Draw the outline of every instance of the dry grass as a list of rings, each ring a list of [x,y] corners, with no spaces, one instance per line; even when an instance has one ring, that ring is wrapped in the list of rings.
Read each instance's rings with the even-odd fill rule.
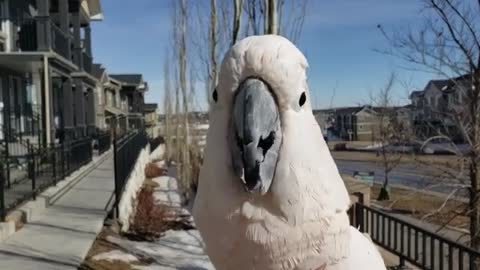
[[[391,188],[389,201],[377,201],[376,203],[390,209],[399,210],[418,219],[422,219],[433,224],[444,225],[465,229],[468,229],[469,225],[469,218],[462,212],[468,207],[466,203],[454,200],[448,200],[445,204],[445,198],[413,191],[413,190],[401,188]],[[371,197],[376,198],[380,191],[381,185],[373,185]]]
[[[148,178],[154,178],[166,175],[167,171],[167,169],[158,167],[156,164],[149,162],[145,167],[145,176]]]
[[[79,268],[79,270],[110,270],[114,269],[117,270],[131,270],[136,269],[135,266],[144,266],[148,265],[152,263],[152,259],[146,258],[138,258],[138,261],[134,263],[129,263],[121,261],[116,260],[112,261],[102,260],[93,260],[93,256],[103,253],[109,252],[115,250],[120,250],[128,254],[128,251],[106,240],[107,236],[114,236],[118,237],[119,236],[107,228],[104,228],[98,236],[96,240],[90,249],[87,255],[85,260]]]
[[[164,206],[156,204],[153,194],[153,188],[149,186],[144,186],[138,196],[138,202],[133,223],[130,227],[130,233],[127,235],[131,238],[135,238],[135,240],[149,241],[153,241],[159,237],[160,237],[163,232],[169,229],[168,224],[165,220],[165,215],[171,215],[172,210]]]
[[[193,228],[189,221],[186,218],[179,215],[177,210],[171,207],[164,205],[159,205],[155,200],[153,193],[155,188],[148,184],[143,187],[138,196],[138,201],[133,223],[131,224],[129,233],[125,234],[129,239],[139,241],[153,241],[162,236],[163,233],[168,230],[188,230]]]

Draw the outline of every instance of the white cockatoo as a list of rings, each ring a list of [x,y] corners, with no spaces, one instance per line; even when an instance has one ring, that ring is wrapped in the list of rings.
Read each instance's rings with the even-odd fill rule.
[[[306,74],[308,63],[302,53],[287,39],[272,35],[246,37],[232,47],[225,57],[221,66],[218,85],[212,93],[209,117],[210,125],[207,138],[204,163],[200,173],[199,185],[193,211],[194,219],[206,246],[206,251],[218,270],[350,269],[385,270],[384,263],[374,244],[356,229],[350,226],[347,213],[350,203],[349,196],[312,112]]]

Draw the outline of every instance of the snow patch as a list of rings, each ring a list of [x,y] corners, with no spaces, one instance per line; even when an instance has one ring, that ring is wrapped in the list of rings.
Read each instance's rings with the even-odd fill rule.
[[[150,154],[149,159],[152,160],[158,160],[163,158],[165,151],[165,144],[161,144],[151,153]]]
[[[151,180],[158,184],[158,185],[155,189],[155,190],[162,191],[177,191],[178,193],[178,189],[179,189],[177,180],[173,177],[169,176],[162,176],[154,178]]]
[[[165,233],[165,236],[154,242],[135,242],[110,236],[107,237],[107,241],[115,244],[129,251],[134,254],[141,254],[144,256],[153,258],[155,261],[152,265],[146,266],[135,266],[135,269],[147,270],[168,269],[182,269],[215,270],[208,257],[204,252],[204,245],[202,240],[198,231],[194,230],[184,231],[176,231],[170,230]]]
[[[146,165],[149,161],[150,148],[148,144],[145,148],[141,150],[133,169],[126,183],[125,188],[119,203],[119,220],[122,225],[121,231],[125,232],[128,231],[130,223],[130,218],[134,212],[136,205],[136,199],[145,179],[144,169]]]
[[[111,262],[116,261],[120,261],[128,263],[138,261],[137,257],[119,250],[112,250],[112,251],[101,253],[96,255],[91,258],[95,261],[99,261],[103,260]]]

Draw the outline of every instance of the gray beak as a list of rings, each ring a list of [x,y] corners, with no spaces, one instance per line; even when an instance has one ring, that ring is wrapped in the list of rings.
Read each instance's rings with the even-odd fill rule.
[[[233,115],[232,120],[232,136],[230,136],[230,145],[233,163],[236,174],[241,178],[248,192],[264,194],[268,191],[273,179],[276,167],[280,147],[282,139],[282,134],[278,107],[274,97],[266,84],[262,81],[258,79],[247,79],[240,86],[234,101]]]

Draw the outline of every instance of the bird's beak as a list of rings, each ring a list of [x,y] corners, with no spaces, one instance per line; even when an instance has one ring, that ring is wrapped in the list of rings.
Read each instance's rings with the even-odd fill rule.
[[[234,101],[232,123],[232,134],[230,142],[233,163],[236,174],[241,178],[248,192],[257,193],[264,195],[269,189],[273,179],[275,171],[280,147],[282,139],[282,135],[279,111],[275,98],[269,89],[268,85],[259,79],[247,79],[240,86]]]

